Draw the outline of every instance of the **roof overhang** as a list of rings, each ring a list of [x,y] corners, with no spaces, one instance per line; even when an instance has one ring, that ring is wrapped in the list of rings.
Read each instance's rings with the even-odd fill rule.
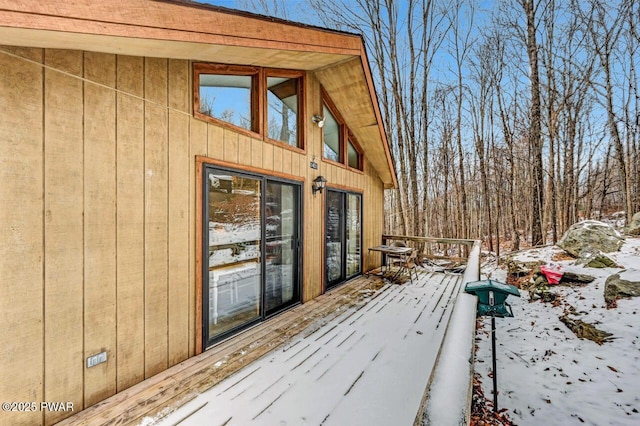
[[[149,0],[78,0],[71,2],[55,0],[24,1],[0,0],[0,38],[3,44],[30,47],[83,50],[126,55],[168,58],[315,71],[321,83],[340,111],[349,127],[365,150],[365,156],[377,172],[386,188],[397,187],[397,181],[385,133],[362,38],[356,35],[307,26],[187,1]]]

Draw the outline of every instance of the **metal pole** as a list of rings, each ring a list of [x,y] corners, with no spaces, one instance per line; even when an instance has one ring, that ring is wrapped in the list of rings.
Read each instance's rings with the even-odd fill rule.
[[[493,379],[493,409],[494,413],[498,411],[498,398],[497,383],[496,348],[496,339],[495,335],[496,329],[495,320],[495,316],[492,315],[491,320],[492,330],[491,334],[492,338],[492,357]]]

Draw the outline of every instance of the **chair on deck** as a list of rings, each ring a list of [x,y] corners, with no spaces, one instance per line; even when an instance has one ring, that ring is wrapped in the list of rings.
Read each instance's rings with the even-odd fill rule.
[[[402,256],[401,255],[393,254],[386,254],[386,262],[385,260],[386,266],[385,264],[387,271],[391,265],[400,260],[402,260]],[[402,241],[395,241],[389,245],[391,246],[389,247],[407,247],[406,243]]]
[[[404,258],[400,257],[396,260],[390,263],[390,266],[397,266],[399,269],[396,276],[399,276],[403,270],[408,271],[411,283],[413,284],[413,272],[418,280],[418,275],[416,270],[417,262],[418,250],[415,249],[411,251],[409,256]]]

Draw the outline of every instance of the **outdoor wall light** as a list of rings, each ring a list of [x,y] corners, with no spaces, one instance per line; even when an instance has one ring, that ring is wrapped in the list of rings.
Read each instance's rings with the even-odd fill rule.
[[[312,191],[314,195],[318,192],[322,192],[324,189],[326,185],[327,179],[320,175],[314,179],[312,185]]]
[[[325,119],[323,116],[319,115],[314,115],[312,118],[313,123],[317,125],[320,128],[324,127]]]

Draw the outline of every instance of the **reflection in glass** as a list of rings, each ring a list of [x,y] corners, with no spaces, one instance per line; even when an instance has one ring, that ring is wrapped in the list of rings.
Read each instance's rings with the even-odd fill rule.
[[[298,146],[298,133],[297,124],[298,102],[298,91],[299,83],[297,78],[285,78],[267,77],[267,111],[268,137],[272,139],[281,141],[292,146]]]
[[[327,205],[326,228],[326,245],[325,249],[326,267],[326,278],[329,285],[342,281],[342,258],[343,236],[344,210],[342,200],[344,194],[333,191],[327,191],[326,200]]]
[[[266,250],[265,255],[266,273],[265,306],[267,313],[278,309],[299,300],[296,275],[298,231],[296,211],[297,212],[298,197],[297,186],[274,182],[268,182],[266,188],[265,230]]]
[[[361,196],[354,194],[347,194],[346,230],[347,262],[346,260],[347,274],[347,279],[361,272]]]
[[[341,162],[340,147],[340,126],[338,122],[325,105],[324,107],[324,113],[325,121],[323,129],[324,135],[324,149],[323,153],[324,157],[332,161]]]
[[[201,74],[200,79],[199,104],[201,113],[248,130],[252,130],[251,111],[252,76],[207,74]]]
[[[208,244],[209,248],[208,269],[208,322],[210,339],[259,318],[261,299],[261,254],[260,250],[261,238],[261,180],[212,172],[207,174],[209,197],[209,221]]]
[[[349,141],[347,146],[348,160],[348,166],[356,169],[360,169],[359,154],[355,147],[351,141]]]

